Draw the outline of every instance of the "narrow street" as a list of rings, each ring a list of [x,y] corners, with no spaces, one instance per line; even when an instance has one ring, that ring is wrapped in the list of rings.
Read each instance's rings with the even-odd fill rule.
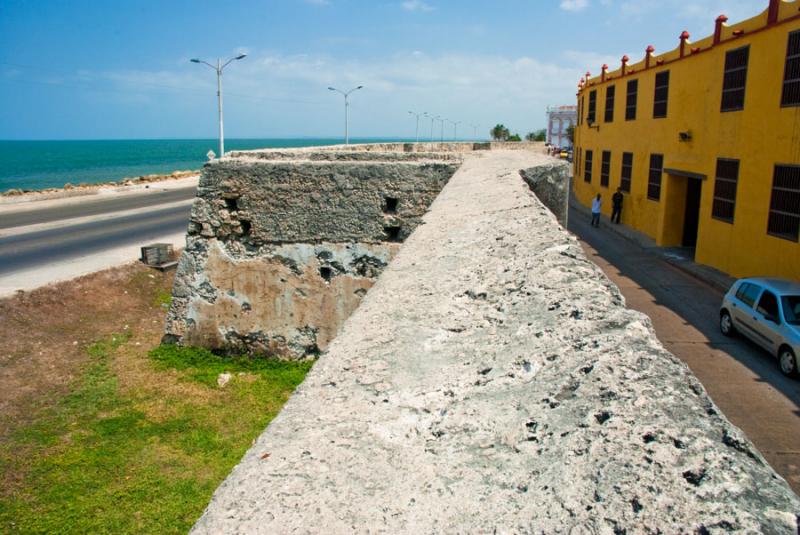
[[[745,432],[771,464],[789,483],[796,493],[800,494],[800,380],[787,378],[780,373],[775,359],[750,342],[739,337],[731,339],[721,335],[718,326],[718,311],[722,296],[720,292],[668,263],[657,254],[612,231],[605,217],[600,228],[592,228],[585,214],[570,209],[569,230],[579,238],[586,253],[621,290],[629,306],[646,314],[651,318],[659,338],[666,348],[687,364],[704,385],[710,396],[728,418]]]

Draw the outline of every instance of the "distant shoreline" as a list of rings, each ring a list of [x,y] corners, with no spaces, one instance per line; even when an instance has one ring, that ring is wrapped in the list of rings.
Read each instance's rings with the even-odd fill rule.
[[[176,180],[182,179],[199,175],[201,170],[177,170],[167,174],[152,174],[126,178],[116,181],[111,181],[99,183],[81,183],[76,185],[69,183],[60,188],[30,189],[10,189],[6,191],[0,192],[0,200],[33,200],[66,197],[74,197],[94,194],[105,188],[116,188]]]
[[[208,159],[207,154],[210,149],[218,153],[218,139],[143,139],[139,140],[0,140],[0,160],[4,162],[0,170],[0,196],[18,195],[22,192],[50,192],[63,189],[84,188],[83,184],[117,184],[143,176],[157,175],[167,177],[175,170],[200,169]],[[226,151],[235,151],[274,148],[278,149],[342,144],[342,138],[291,138],[250,139],[228,138],[225,147]],[[351,138],[352,143],[373,143],[391,140],[388,138]]]

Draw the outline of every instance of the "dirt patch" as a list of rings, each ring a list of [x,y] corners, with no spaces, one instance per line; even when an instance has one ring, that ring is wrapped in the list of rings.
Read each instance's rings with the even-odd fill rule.
[[[64,394],[72,382],[81,375],[87,360],[86,345],[112,333],[129,331],[135,334],[130,343],[152,348],[162,331],[166,308],[162,302],[171,289],[173,273],[161,273],[136,262],[28,292],[19,292],[14,296],[0,300],[0,338],[3,342],[0,352],[0,442],[20,425],[30,420]]]

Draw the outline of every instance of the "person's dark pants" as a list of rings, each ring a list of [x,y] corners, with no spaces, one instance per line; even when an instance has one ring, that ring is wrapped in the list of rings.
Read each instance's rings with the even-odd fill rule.
[[[592,215],[591,226],[595,227],[599,227],[600,218],[600,214],[598,213],[592,213]]]
[[[619,224],[622,210],[622,206],[614,206],[612,211],[611,220],[614,223]]]

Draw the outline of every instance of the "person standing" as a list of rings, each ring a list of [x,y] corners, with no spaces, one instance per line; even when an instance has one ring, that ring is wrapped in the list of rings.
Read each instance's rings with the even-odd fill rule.
[[[596,198],[592,202],[592,213],[591,226],[599,228],[601,208],[602,204],[601,198],[601,194],[597,194]]]
[[[611,221],[616,224],[620,223],[622,209],[624,197],[621,188],[617,188],[617,190],[612,197],[613,208],[612,210]]]

